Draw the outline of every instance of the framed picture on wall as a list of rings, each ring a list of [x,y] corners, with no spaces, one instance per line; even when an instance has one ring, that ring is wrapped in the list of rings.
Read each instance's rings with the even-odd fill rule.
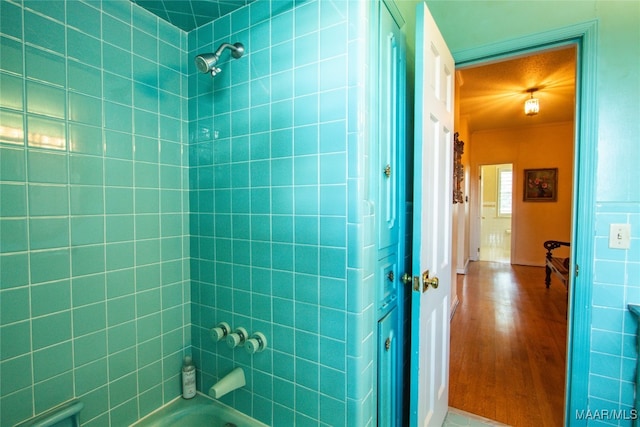
[[[553,202],[557,201],[557,182],[558,168],[548,168],[546,169],[524,169],[524,183],[523,202]]]

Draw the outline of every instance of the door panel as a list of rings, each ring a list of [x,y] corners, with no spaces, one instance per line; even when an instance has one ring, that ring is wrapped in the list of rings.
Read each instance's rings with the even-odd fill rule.
[[[397,348],[400,343],[397,331],[398,320],[397,315],[399,309],[395,308],[379,321],[378,328],[378,420],[378,426],[391,426],[398,425],[398,406],[396,400],[396,389],[398,382],[398,353]]]
[[[398,298],[398,273],[397,254],[392,254],[378,262],[379,276],[380,283],[378,285],[377,304],[379,315],[383,315]]]
[[[380,48],[379,109],[379,117],[378,172],[380,181],[378,199],[379,206],[378,237],[378,248],[394,250],[398,242],[398,179],[399,171],[397,162],[398,154],[399,126],[398,128],[400,99],[399,93],[400,43],[402,39],[400,29],[383,3],[380,3],[380,35],[379,44]]]
[[[411,424],[421,426],[441,426],[448,409],[449,318],[450,314],[450,290],[452,279],[451,256],[451,226],[453,139],[453,88],[454,64],[453,59],[426,5],[418,4],[416,18],[416,89],[415,134],[413,254],[412,328],[411,411]]]

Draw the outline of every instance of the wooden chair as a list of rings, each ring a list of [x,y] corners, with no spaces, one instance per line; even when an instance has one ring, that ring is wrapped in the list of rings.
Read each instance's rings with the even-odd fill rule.
[[[545,267],[546,272],[545,283],[547,288],[550,288],[551,278],[551,274],[554,273],[563,283],[566,289],[568,287],[570,259],[568,258],[554,257],[552,251],[562,246],[570,247],[570,243],[560,241],[550,240],[544,242],[544,246],[547,251]]]

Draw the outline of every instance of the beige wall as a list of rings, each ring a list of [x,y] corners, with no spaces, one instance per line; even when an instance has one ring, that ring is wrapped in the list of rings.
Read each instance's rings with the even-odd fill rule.
[[[478,194],[479,185],[478,176],[479,167],[484,164],[512,163],[514,168],[514,192],[512,242],[512,264],[544,266],[544,254],[543,241],[548,240],[570,240],[571,232],[571,215],[573,168],[573,122],[550,125],[476,132],[472,134],[468,144],[471,170],[471,218],[477,217],[479,199]],[[558,196],[556,202],[523,202],[523,169],[558,168]]]
[[[453,244],[452,264],[455,268],[455,272],[460,273],[466,272],[466,268],[469,261],[469,202],[459,203],[453,205],[453,231],[454,235],[452,244]],[[470,164],[469,161],[469,137],[468,126],[466,117],[460,117],[456,116],[456,130],[459,134],[459,140],[464,142],[462,161],[464,168],[463,193],[465,197],[469,195]]]

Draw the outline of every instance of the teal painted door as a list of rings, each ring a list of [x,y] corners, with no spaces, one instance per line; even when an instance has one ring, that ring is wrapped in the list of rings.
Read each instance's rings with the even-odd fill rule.
[[[375,108],[377,117],[376,130],[377,145],[373,158],[373,180],[376,184],[376,240],[377,244],[376,303],[378,326],[377,355],[377,425],[387,427],[400,426],[402,421],[398,417],[402,400],[402,376],[403,345],[401,329],[404,316],[403,293],[400,277],[404,269],[402,265],[405,256],[403,236],[405,228],[404,190],[405,186],[404,172],[401,167],[404,163],[404,145],[406,130],[404,123],[405,98],[404,93],[406,71],[404,38],[400,29],[404,22],[392,0],[378,1],[376,15],[378,21],[377,48],[378,56],[376,75]]]

